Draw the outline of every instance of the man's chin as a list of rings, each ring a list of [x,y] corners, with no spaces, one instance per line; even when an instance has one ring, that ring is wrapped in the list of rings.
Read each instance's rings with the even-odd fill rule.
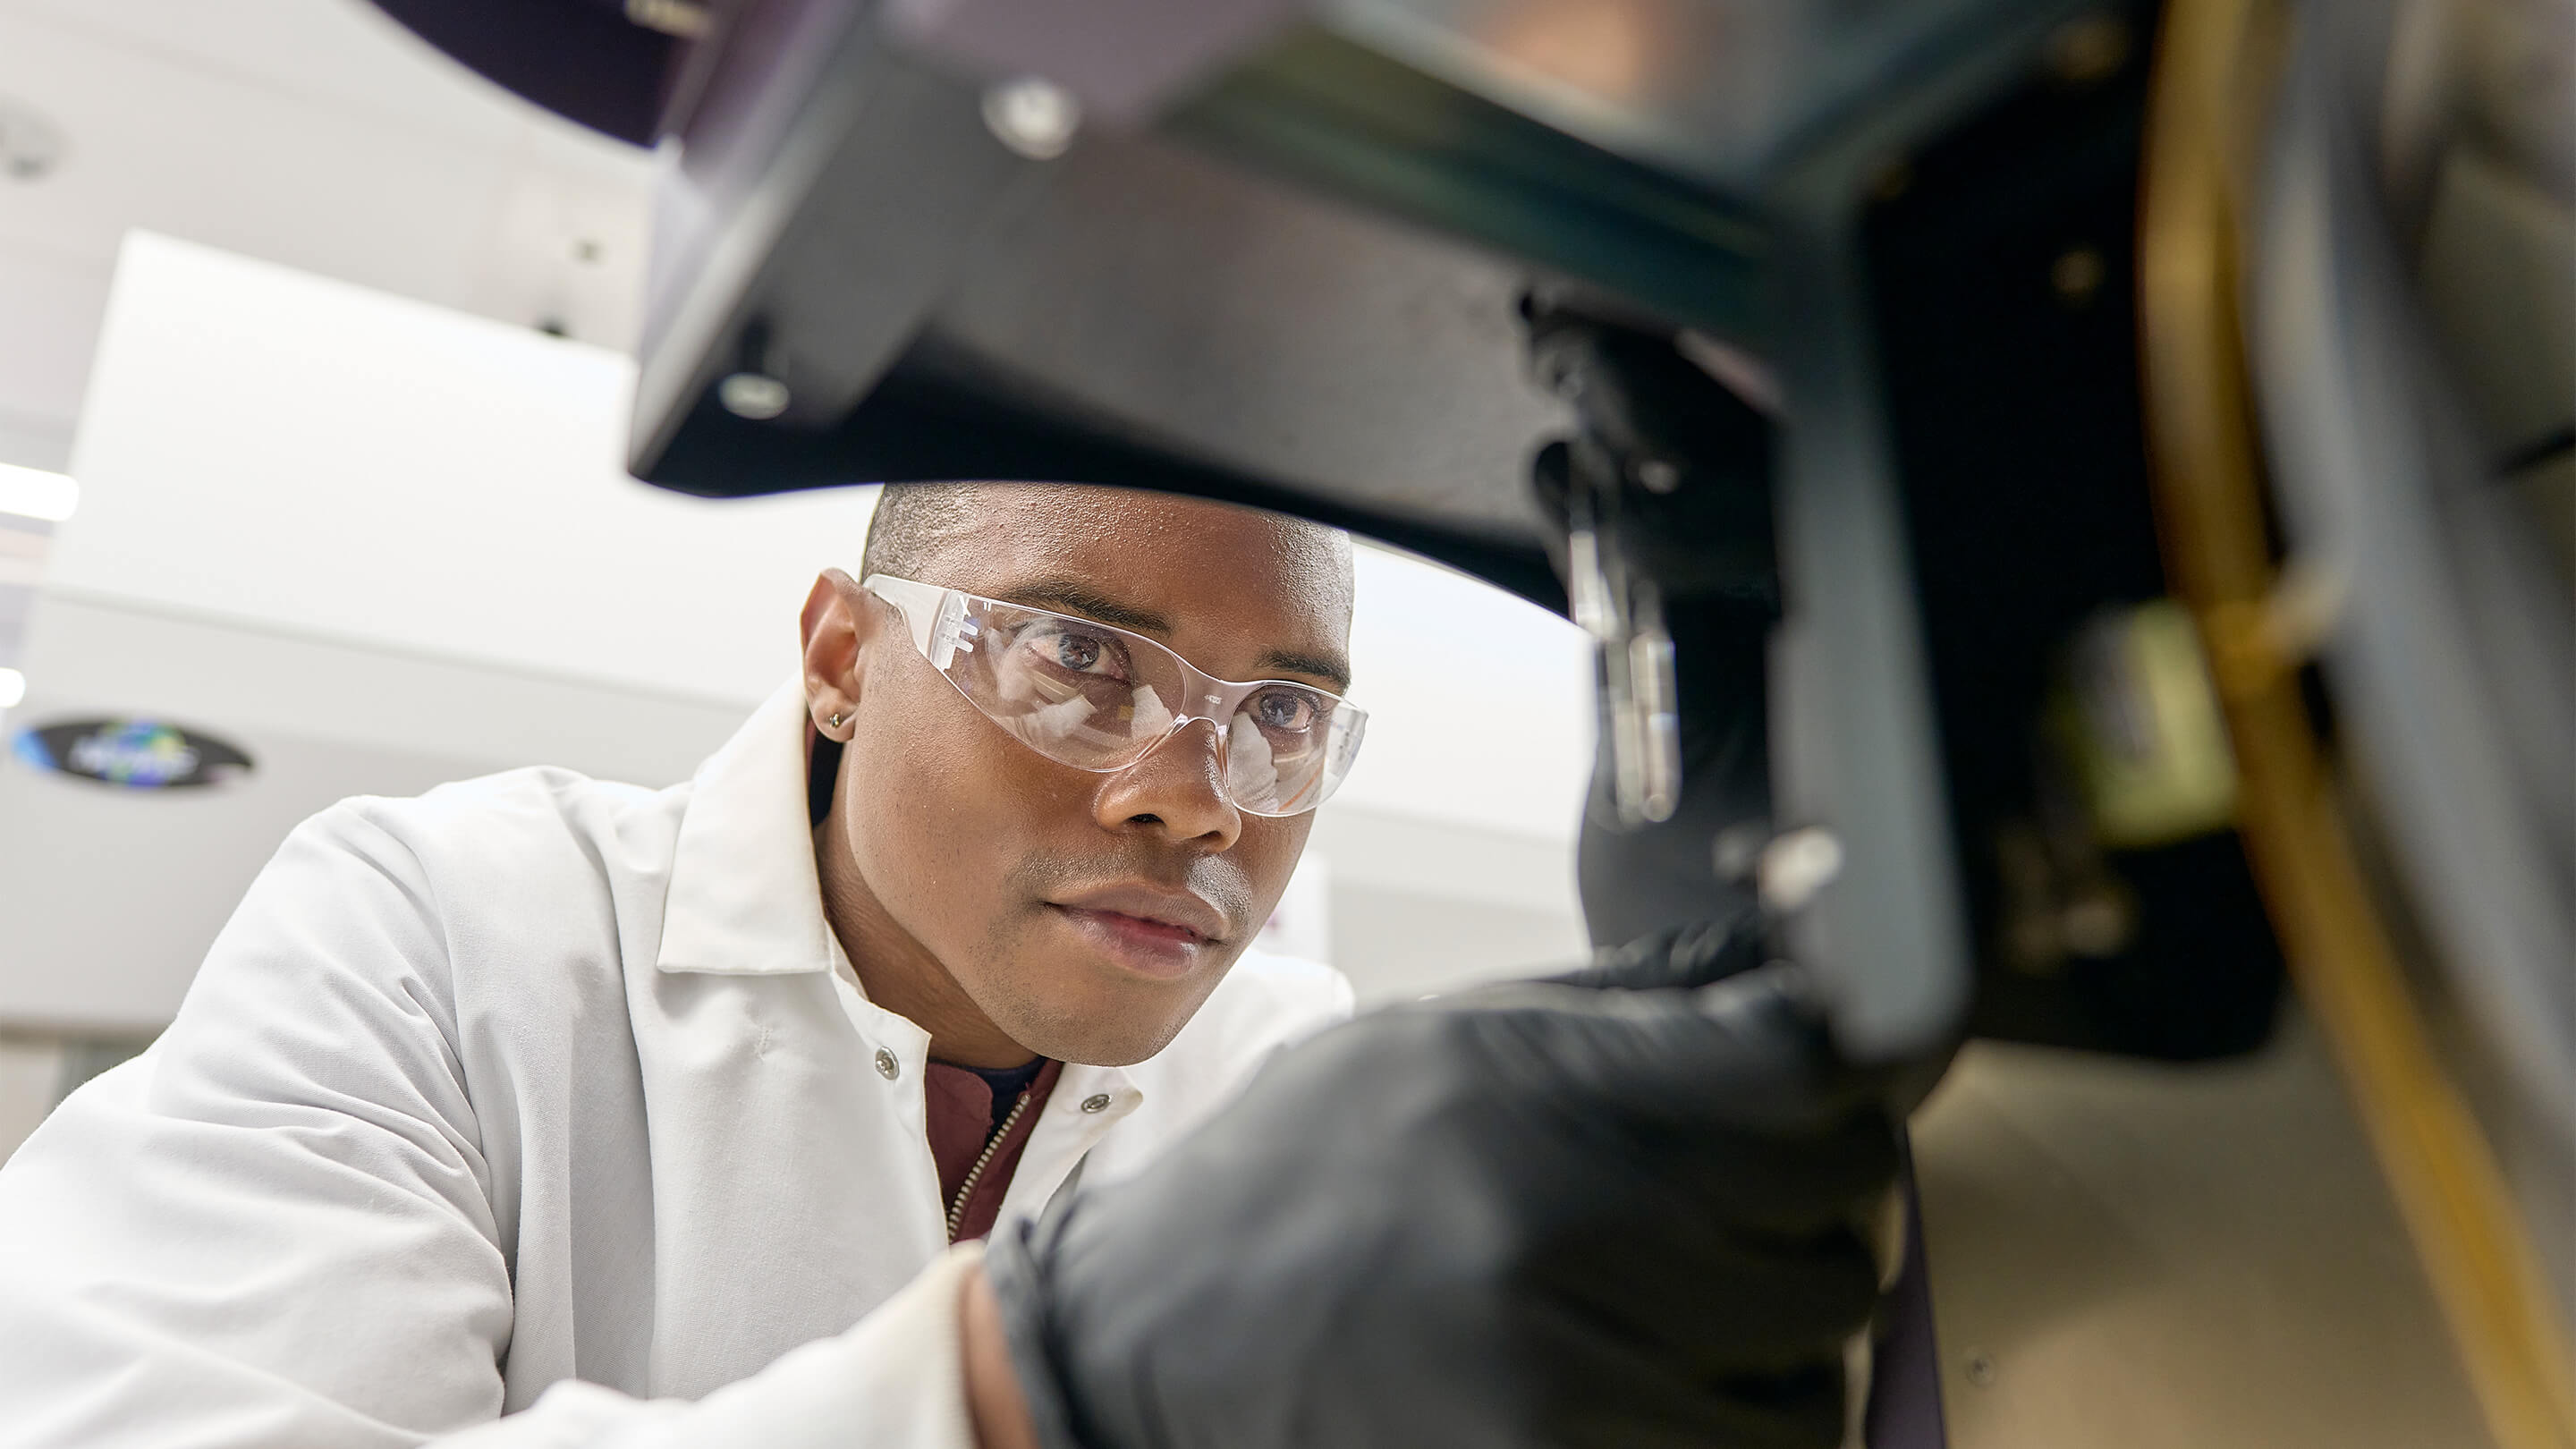
[[[1107,1067],[1129,1067],[1152,1057],[1168,1045],[1188,1019],[1161,1024],[1148,1033],[1135,1030],[1133,1024],[1121,1024],[1114,1030],[1102,1030],[1099,1023],[1068,1019],[1053,1025],[1011,1030],[1012,1037],[1038,1055],[1076,1065]]]
[[[1015,1041],[1039,1055],[1075,1064],[1111,1067],[1133,1065],[1162,1051],[1202,1006],[1240,951],[1214,944],[1186,975],[1158,978],[1133,973],[1114,961],[1083,951],[1050,952],[1014,978],[1009,1000],[983,1003],[988,1016]]]

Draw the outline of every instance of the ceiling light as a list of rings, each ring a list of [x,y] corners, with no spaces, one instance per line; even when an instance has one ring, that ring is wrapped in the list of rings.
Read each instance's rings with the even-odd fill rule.
[[[0,512],[59,522],[71,516],[78,504],[80,488],[75,480],[64,474],[0,463]]]

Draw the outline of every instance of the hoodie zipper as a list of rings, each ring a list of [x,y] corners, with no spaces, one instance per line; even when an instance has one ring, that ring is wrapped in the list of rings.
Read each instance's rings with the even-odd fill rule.
[[[981,1177],[1030,1104],[1034,1088],[1023,1090],[966,1175],[948,1209],[946,1221],[947,1240],[952,1244],[957,1242],[970,1199]]]

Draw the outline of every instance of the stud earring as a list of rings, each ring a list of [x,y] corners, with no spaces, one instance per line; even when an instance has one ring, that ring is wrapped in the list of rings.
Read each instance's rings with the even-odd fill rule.
[[[842,725],[846,716],[843,712],[836,711],[829,716],[828,721],[829,727],[837,729]]]

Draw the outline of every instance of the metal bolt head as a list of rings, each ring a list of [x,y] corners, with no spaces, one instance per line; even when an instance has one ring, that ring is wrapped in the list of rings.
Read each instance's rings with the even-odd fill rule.
[[[1070,146],[1080,125],[1080,106],[1071,93],[1050,82],[1034,77],[1026,77],[997,84],[985,92],[981,109],[989,129],[1009,150],[1033,160],[1051,160],[1063,154]]]
[[[1112,1100],[1108,1094],[1096,1093],[1083,1099],[1079,1105],[1082,1113],[1095,1115],[1107,1110]]]
[[[900,1075],[900,1065],[898,1059],[888,1050],[881,1048],[874,1053],[874,1065],[881,1076],[889,1081],[894,1080]]]
[[[1788,915],[1803,908],[1838,876],[1844,864],[1844,849],[1832,831],[1809,826],[1777,836],[1762,852],[1756,866],[1759,893],[1764,903],[1775,912]]]
[[[751,421],[767,421],[782,415],[789,406],[791,395],[785,383],[769,375],[747,371],[730,374],[718,383],[718,401],[728,412]]]

